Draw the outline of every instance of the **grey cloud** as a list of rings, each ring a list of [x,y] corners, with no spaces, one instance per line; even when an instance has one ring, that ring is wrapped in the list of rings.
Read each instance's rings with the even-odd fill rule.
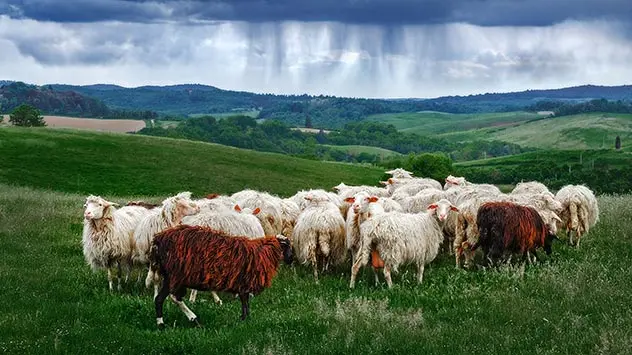
[[[165,22],[196,23],[200,21],[235,21],[258,22],[293,21],[328,21],[355,24],[397,25],[412,24],[437,24],[461,22],[487,26],[544,26],[572,19],[577,20],[604,19],[629,21],[632,17],[632,1],[626,0],[291,0],[208,0],[165,0],[159,1],[118,0],[4,0],[0,2],[0,12],[14,17],[19,16],[45,21],[66,22],[93,22],[113,20],[128,22]]]

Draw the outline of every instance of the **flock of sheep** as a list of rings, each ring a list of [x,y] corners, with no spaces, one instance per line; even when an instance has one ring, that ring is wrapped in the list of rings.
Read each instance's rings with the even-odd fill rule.
[[[84,210],[83,253],[92,270],[107,269],[110,291],[116,279],[120,290],[124,270],[126,281],[134,268],[148,270],[145,280],[147,287],[154,285],[157,323],[162,326],[162,303],[169,294],[190,320],[197,323],[197,318],[182,300],[187,288],[192,290],[190,300],[194,303],[197,290],[210,290],[216,303],[222,303],[215,291],[234,293],[242,302],[242,320],[248,315],[248,294],[256,294],[269,286],[281,259],[288,263],[295,259],[302,264],[311,264],[316,282],[320,273],[351,259],[350,288],[354,287],[357,272],[370,262],[378,282],[377,270],[382,269],[388,288],[392,287],[391,274],[404,264],[415,264],[418,272],[418,282],[422,283],[424,267],[435,259],[441,249],[454,255],[457,267],[473,264],[476,250],[482,250],[484,262],[496,262],[518,253],[529,261],[537,256],[536,249],[543,247],[548,254],[559,227],[566,229],[570,243],[579,246],[580,240],[599,219],[597,200],[591,190],[582,185],[566,185],[554,195],[544,184],[535,181],[518,184],[510,194],[504,194],[495,185],[470,183],[462,177],[447,176],[444,185],[434,179],[413,177],[409,171],[399,168],[386,172],[393,177],[380,183],[385,187],[337,185],[332,192],[319,189],[299,192],[286,199],[261,191],[244,190],[229,196],[209,195],[201,199],[192,199],[190,192],[183,192],[165,199],[160,206],[137,201],[117,209],[117,204],[96,196],[87,197]]]

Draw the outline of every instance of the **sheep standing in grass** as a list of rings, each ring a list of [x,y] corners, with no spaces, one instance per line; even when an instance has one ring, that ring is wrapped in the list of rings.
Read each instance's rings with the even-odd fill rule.
[[[562,204],[562,209],[560,216],[563,224],[566,229],[570,244],[573,245],[573,232],[575,235],[575,243],[578,248],[580,240],[583,235],[589,232],[590,228],[594,226],[599,220],[599,207],[596,198],[591,190],[583,185],[566,185],[557,192],[555,199]]]
[[[84,258],[93,270],[107,269],[109,289],[113,291],[114,267],[118,269],[118,289],[121,289],[122,268],[126,269],[126,280],[130,276],[132,265],[132,255],[134,248],[134,230],[144,217],[152,211],[140,206],[126,206],[119,209],[115,208],[116,204],[97,196],[89,195],[84,205],[84,215],[82,241]]]
[[[440,244],[444,238],[437,220],[430,213],[410,214],[398,212],[384,212],[383,208],[377,203],[377,197],[371,197],[367,205],[360,199],[359,206],[354,208],[363,213],[368,213],[369,218],[360,225],[362,240],[358,254],[352,266],[350,288],[354,288],[356,276],[360,268],[368,263],[370,257],[374,268],[382,266],[384,274],[388,287],[392,288],[391,271],[397,272],[400,265],[407,263],[414,263],[418,269],[418,283],[422,282],[425,265],[431,262],[437,256]]]
[[[152,270],[161,276],[162,281],[159,293],[154,299],[158,328],[164,327],[163,306],[165,299],[171,294],[173,300],[185,314],[190,321],[199,324],[197,316],[187,307],[183,300],[187,288],[198,290],[221,291],[238,295],[242,304],[242,320],[246,319],[249,313],[249,294],[257,295],[270,286],[276,274],[281,259],[291,265],[293,257],[290,242],[287,238],[280,236],[255,239],[233,236],[204,227],[181,225],[156,234],[152,243],[150,256]]]
[[[280,204],[282,215],[282,235],[287,236],[291,238],[296,222],[301,211],[299,207],[293,200],[289,199],[281,199]]]
[[[444,249],[451,255],[454,253],[453,245],[456,234],[456,224],[458,220],[458,215],[459,209],[446,199],[440,199],[428,204],[426,210],[437,219],[442,231],[444,237],[442,245]]]
[[[302,263],[311,263],[313,268],[314,276],[317,283],[318,281],[318,265],[322,266],[325,272],[329,265],[336,265],[342,263],[346,257],[345,248],[345,221],[342,216],[338,207],[324,196],[314,196],[310,194],[304,197],[310,203],[300,214],[293,232],[292,239],[297,259]]]
[[[260,208],[260,212],[256,216],[260,221],[266,235],[273,235],[280,234],[283,229],[283,216],[281,204],[281,199],[268,193],[251,190],[243,190],[232,195],[231,197],[236,200],[239,205],[243,208],[248,208],[253,209]]]

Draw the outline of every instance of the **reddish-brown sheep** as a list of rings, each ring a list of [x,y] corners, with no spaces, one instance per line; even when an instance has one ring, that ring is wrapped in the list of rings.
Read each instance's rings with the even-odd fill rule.
[[[291,246],[288,239],[282,236],[253,239],[231,236],[223,232],[200,226],[180,225],[156,234],[153,240],[151,250],[151,269],[162,277],[161,287],[154,301],[158,327],[164,327],[162,310],[164,301],[169,294],[173,295],[172,299],[192,322],[198,323],[197,316],[185,305],[182,299],[188,288],[199,290],[221,291],[237,294],[240,298],[242,305],[242,321],[249,315],[249,294],[257,295],[270,286],[282,257],[288,265],[293,259]]]
[[[536,248],[543,247],[548,256],[551,252],[551,245],[556,236],[551,233],[538,213],[534,208],[524,206],[509,202],[490,202],[482,204],[478,211],[477,222],[480,237],[472,247],[472,251],[481,247],[486,258],[493,262],[497,261],[505,252],[518,253],[530,259],[529,252],[536,256]]]

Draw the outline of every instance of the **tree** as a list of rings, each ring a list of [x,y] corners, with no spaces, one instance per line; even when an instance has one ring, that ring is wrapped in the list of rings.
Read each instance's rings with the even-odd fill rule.
[[[41,126],[46,126],[46,124],[38,109],[32,106],[26,104],[22,104],[15,108],[10,115],[9,122],[16,126],[34,127]]]
[[[615,143],[615,149],[619,150],[621,147],[621,141],[620,136],[616,136]]]
[[[306,114],[305,123],[305,127],[308,128],[313,128],[312,121],[310,116],[307,112]]]

